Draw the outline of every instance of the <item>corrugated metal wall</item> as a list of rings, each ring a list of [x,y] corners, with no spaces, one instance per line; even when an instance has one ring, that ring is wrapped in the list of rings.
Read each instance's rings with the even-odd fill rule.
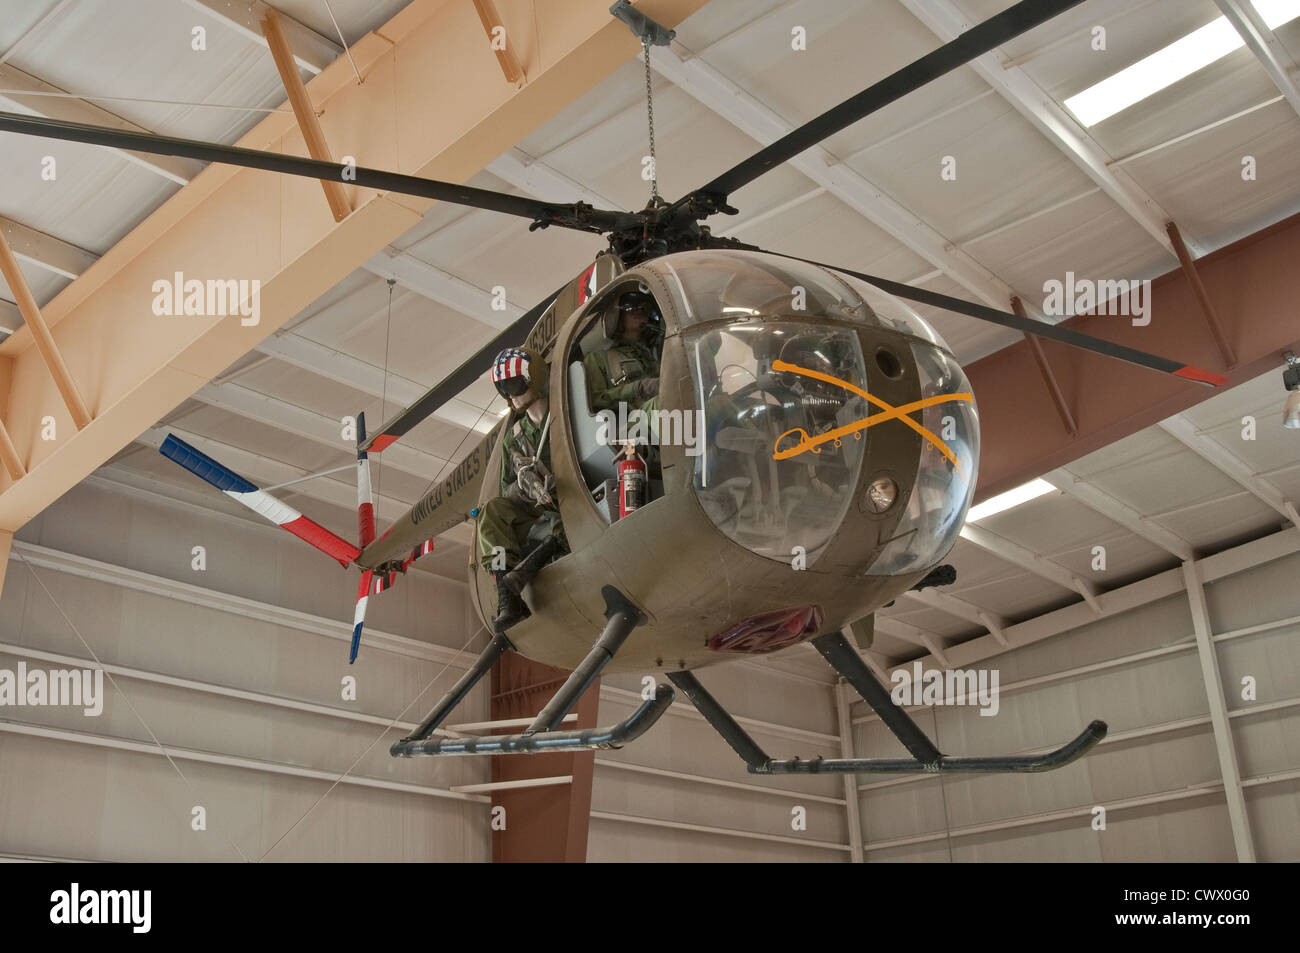
[[[489,798],[446,793],[451,786],[487,781],[488,765],[478,760],[395,761],[386,754],[392,730],[350,772],[386,787],[341,784],[314,810],[312,804],[441,669],[474,629],[463,584],[416,572],[371,605],[373,631],[355,667],[346,666],[346,636],[355,580],[279,530],[94,479],[74,490],[18,535],[0,608],[0,669],[62,667],[89,654],[18,554],[22,554],[99,658],[120,670],[119,683],[160,742],[178,749],[183,781],[112,687],[99,718],[65,707],[0,710],[0,854],[111,860],[234,860],[262,856],[303,814],[308,816],[268,857],[273,860],[487,860],[490,856]],[[1182,592],[992,659],[999,676],[999,714],[981,717],[978,707],[913,708],[913,715],[947,753],[980,755],[1058,746],[1095,717],[1108,721],[1112,736],[1088,757],[1060,771],[1040,775],[859,779],[859,800],[867,860],[1234,860],[1236,855],[1188,600]],[[596,755],[589,861],[848,861],[851,855],[844,786],[837,776],[756,778],[686,702],[680,701],[635,745]],[[1210,582],[1205,587],[1255,851],[1260,861],[1300,858],[1300,553]],[[703,682],[774,757],[840,755],[833,688],[804,675],[749,663],[702,670]],[[851,706],[856,755],[896,757],[903,751],[864,705]],[[600,723],[616,722],[641,700],[640,675],[602,679]],[[482,633],[403,718],[417,722],[484,639]],[[487,718],[486,688],[478,688],[456,721]],[[344,675],[358,678],[357,702],[340,698]],[[195,804],[207,811],[207,831],[190,829]],[[195,544],[206,547],[207,571],[191,569]],[[1256,680],[1256,700],[1241,698],[1247,676]],[[1094,830],[1096,807],[1105,807],[1106,830]]]
[[[677,702],[646,735],[624,749],[596,754],[588,861],[846,861],[850,858],[843,781],[832,776],[763,778],[749,775],[743,762],[680,694]],[[837,725],[831,685],[743,664],[705,668],[697,674],[704,685],[773,757],[839,756]],[[641,676],[608,676],[603,680],[599,723],[608,724],[625,717],[640,700]],[[802,808],[802,829],[796,829],[795,808]],[[674,772],[686,778],[655,774],[653,770]],[[746,718],[770,724],[760,728]],[[651,772],[619,765],[642,766]]]
[[[1187,595],[1181,593],[989,660],[985,667],[1000,671],[1000,708],[997,716],[981,716],[973,706],[912,710],[946,753],[971,755],[1009,753],[1060,745],[1097,717],[1109,723],[1110,738],[1082,760],[1050,774],[926,777],[894,782],[864,781],[859,788],[868,861],[1233,861],[1237,859]],[[1300,555],[1291,555],[1206,585],[1211,631],[1226,638],[1215,642],[1257,860],[1300,860],[1300,604]],[[855,743],[863,756],[898,756],[901,750],[876,718],[855,705]],[[1257,681],[1257,700],[1242,700],[1242,677],[1250,675]],[[1105,830],[1094,830],[1095,807],[1105,808]]]
[[[416,697],[472,633],[465,585],[416,571],[371,603],[370,628],[403,638],[367,640],[354,667],[346,662],[356,578],[282,531],[96,480],[73,490],[20,533],[13,546],[35,565],[12,555],[0,608],[0,669],[65,667],[26,650],[87,659],[88,651],[33,576],[33,570],[102,662],[131,670],[116,676],[131,705],[106,682],[103,715],[90,718],[79,709],[42,707],[0,709],[0,854],[111,860],[235,860],[260,858],[301,817],[310,815],[273,850],[268,860],[488,860],[491,854],[488,798],[446,792],[449,786],[487,781],[487,765],[468,759],[396,761],[386,751],[398,732],[383,727]],[[417,723],[486,639],[482,633],[402,719]],[[463,721],[487,718],[487,688],[479,687],[456,716]],[[341,783],[313,810],[317,798],[380,736],[349,774],[387,787]],[[163,744],[185,750],[175,759],[183,779],[149,738],[151,730]],[[192,808],[205,807],[207,831],[192,831]],[[205,546],[207,569],[195,572],[191,550]],[[342,679],[356,677],[356,701],[344,700]],[[323,517],[345,535],[352,535],[337,513]],[[176,682],[183,679],[206,683],[211,689]]]

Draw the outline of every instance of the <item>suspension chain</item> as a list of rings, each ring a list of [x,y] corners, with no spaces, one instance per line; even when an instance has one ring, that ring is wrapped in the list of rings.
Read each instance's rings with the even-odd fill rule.
[[[659,194],[657,180],[657,164],[655,148],[655,134],[653,108],[653,98],[651,78],[650,51],[651,44],[649,34],[642,37],[645,68],[645,77],[649,140],[651,199],[651,205],[659,205],[662,201]]]

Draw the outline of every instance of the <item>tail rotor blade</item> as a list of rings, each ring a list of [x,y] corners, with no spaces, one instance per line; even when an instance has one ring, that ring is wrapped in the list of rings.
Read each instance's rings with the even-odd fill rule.
[[[159,448],[160,453],[224,492],[233,499],[338,561],[345,568],[361,554],[359,549],[263,490],[243,477],[170,433]]]

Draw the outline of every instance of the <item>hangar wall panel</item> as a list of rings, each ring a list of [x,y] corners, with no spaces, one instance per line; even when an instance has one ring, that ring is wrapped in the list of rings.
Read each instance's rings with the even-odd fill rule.
[[[1059,746],[1095,717],[1108,721],[1111,737],[1087,757],[1058,771],[1033,775],[917,777],[900,783],[860,779],[860,801],[868,860],[907,861],[1234,861],[1236,856],[1187,596],[1182,593],[990,659],[985,668],[998,673],[1001,692],[996,716],[981,716],[978,707],[920,707],[911,711],[946,753],[974,755],[1017,752]],[[1211,630],[1215,643],[1258,860],[1300,860],[1300,780],[1300,602],[1300,555],[1290,555],[1206,585]],[[903,750],[863,705],[852,707],[859,756],[897,757]],[[1147,657],[1021,687],[1015,684],[1142,653]],[[1107,807],[1105,831],[1092,829],[1096,806]],[[1256,699],[1242,699],[1243,677],[1256,680]]]
[[[351,623],[356,577],[278,529],[133,490],[116,490],[101,481],[78,486],[18,534],[18,541],[90,559],[99,579],[48,566],[32,567],[13,554],[0,610],[0,669],[65,667],[24,654],[28,649],[87,659],[88,651],[33,575],[33,570],[102,662],[144,674],[116,676],[131,705],[106,681],[103,714],[90,718],[80,708],[28,706],[3,710],[0,734],[0,853],[106,860],[236,860],[261,856],[309,809],[309,817],[270,854],[269,860],[490,860],[489,806],[485,797],[445,797],[412,791],[341,784],[313,810],[315,800],[361,755],[350,776],[439,790],[487,780],[487,765],[470,759],[391,760],[386,747],[400,732],[347,714],[395,718],[442,671],[441,678],[400,717],[417,723],[478,647],[482,636],[445,671],[445,661],[472,633],[465,585],[414,570],[391,591],[371,600],[370,628],[417,641],[386,646],[364,643],[356,665],[347,666],[347,640],[256,617],[259,604],[307,613],[317,624]],[[229,765],[177,759],[187,784],[152,744],[150,730],[166,745],[245,760]],[[456,716],[465,721],[487,718],[487,692],[480,686]],[[218,692],[223,688],[333,709],[313,712]],[[169,581],[202,587],[208,606],[184,602]],[[207,831],[191,831],[193,806],[206,808]],[[193,570],[191,549],[205,546],[207,570]],[[342,699],[344,676],[356,677],[356,701]],[[211,684],[217,691],[165,683],[176,678]],[[324,779],[276,772],[300,769],[325,772]],[[50,738],[19,732],[49,729],[70,733]],[[104,746],[126,742],[146,746],[145,752]]]
[[[588,861],[664,862],[849,861],[843,781],[832,776],[762,777],[750,775],[736,753],[698,716],[688,701],[680,698],[650,731],[626,748],[596,754]],[[707,667],[699,672],[700,681],[735,716],[769,723],[774,728],[744,727],[773,757],[840,756],[831,686],[746,664]],[[623,718],[640,702],[641,676],[616,675],[603,678],[599,717],[602,726]],[[665,777],[617,767],[618,763],[649,767],[693,776],[689,778]],[[802,808],[802,827],[796,830],[794,808]],[[709,784],[708,778],[729,784]]]

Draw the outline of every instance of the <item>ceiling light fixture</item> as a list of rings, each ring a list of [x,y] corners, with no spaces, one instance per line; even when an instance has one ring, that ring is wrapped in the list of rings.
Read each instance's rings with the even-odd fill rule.
[[[1036,479],[1028,483],[994,497],[970,509],[967,516],[967,522],[974,522],[1004,511],[1051,492],[1056,489],[1053,485],[1041,479]]]
[[[1244,45],[1244,40],[1225,17],[1217,19],[1064,101],[1065,105],[1086,128],[1104,120],[1211,64]],[[1270,31],[1300,16],[1300,3],[1295,0],[1254,0],[1254,8]]]

